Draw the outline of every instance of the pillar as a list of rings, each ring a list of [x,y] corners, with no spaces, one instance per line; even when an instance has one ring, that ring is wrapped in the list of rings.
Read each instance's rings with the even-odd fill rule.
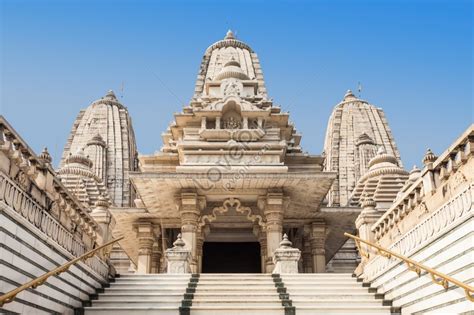
[[[281,240],[283,227],[283,223],[284,201],[283,193],[279,192],[272,192],[267,194],[266,201],[264,208],[264,213],[266,221],[266,243],[267,247],[266,270],[267,273],[271,273],[274,268],[273,258],[274,252],[279,246]]]
[[[197,272],[197,264],[198,266],[197,258],[198,254],[197,252],[198,230],[198,222],[200,215],[200,209],[205,206],[203,205],[204,199],[200,197],[195,193],[181,193],[181,203],[179,211],[181,219],[181,234],[185,244],[186,249],[189,249],[191,257],[191,270],[193,273]]]
[[[198,234],[196,246],[197,258],[197,273],[201,273],[202,271],[202,263],[203,251],[204,235],[202,231]]]
[[[98,224],[100,226],[101,232],[99,236],[99,244],[104,244],[112,239],[112,232],[114,225],[115,227],[115,222],[112,217],[109,210],[109,202],[103,195],[99,195],[94,208],[91,213],[91,215]]]
[[[304,273],[312,273],[313,271],[313,261],[312,257],[311,238],[311,225],[309,224],[304,226],[303,243],[302,259],[303,261],[303,269]]]
[[[326,230],[326,225],[324,220],[319,220],[312,223],[311,227],[312,231],[311,238],[311,248],[313,263],[313,273],[324,273],[326,264],[325,252]]]
[[[361,205],[363,209],[357,218],[355,222],[356,227],[360,238],[372,242],[375,240],[374,234],[371,230],[372,225],[380,218],[381,214],[375,209],[376,203],[371,197],[366,196]],[[360,253],[361,258],[361,262],[355,271],[355,274],[358,275],[362,273],[363,269],[367,262],[368,258]],[[368,254],[369,251],[369,247],[361,242],[359,245],[361,250]]]
[[[152,247],[151,264],[151,269],[150,273],[160,273],[161,262],[161,258],[162,254],[161,249],[159,242],[155,242]]]
[[[259,241],[260,243],[261,262],[261,272],[264,273],[266,272],[267,251],[267,246],[266,233],[263,231],[261,234]]]
[[[152,223],[148,222],[140,222],[136,224],[135,229],[137,234],[138,242],[138,250],[137,269],[137,273],[142,274],[147,274],[151,272],[152,253],[153,247],[154,242],[155,244],[155,239],[153,231],[153,227]]]

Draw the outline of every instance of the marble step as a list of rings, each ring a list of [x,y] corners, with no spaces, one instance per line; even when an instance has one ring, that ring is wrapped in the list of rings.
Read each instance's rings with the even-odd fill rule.
[[[232,295],[227,294],[225,295],[203,295],[199,294],[194,296],[193,303],[196,302],[212,302],[216,301],[221,302],[221,301],[230,302],[245,302],[250,301],[254,302],[257,301],[264,302],[262,301],[268,302],[268,301],[272,302],[276,302],[280,303],[280,299],[279,299],[278,295],[274,294],[270,295]]]
[[[306,293],[296,292],[292,291],[294,292],[290,292],[291,298],[294,301],[300,300],[305,301],[314,301],[312,300],[318,301],[331,300],[335,298],[339,300],[347,300],[370,299],[380,301],[382,300],[376,299],[374,294],[366,292],[353,292],[339,293],[336,295],[329,293],[325,292],[321,292],[316,294],[310,292]]]
[[[284,309],[282,306],[266,307],[262,307],[241,305],[241,306],[237,308],[230,306],[191,306],[191,314],[194,315],[258,315],[284,315]]]
[[[381,315],[391,315],[391,307],[387,306],[357,306],[349,305],[347,306],[328,306],[296,307],[296,314],[301,315],[329,314],[332,315],[364,315],[368,314]]]
[[[137,290],[138,289],[133,287],[119,288],[112,287],[105,289],[105,293],[104,294],[110,293],[121,294],[131,294],[139,292],[145,294],[173,294],[177,293],[182,294],[186,291],[186,287],[174,288],[159,287],[155,288],[141,288]],[[101,296],[100,294],[99,297]]]
[[[178,309],[181,304],[182,299],[175,301],[154,301],[138,299],[133,300],[129,299],[120,301],[114,300],[104,300],[100,299],[98,300],[92,301],[92,307],[122,307],[126,308],[149,307],[173,307]]]
[[[175,307],[84,307],[84,315],[132,315],[130,314],[139,315],[157,315],[155,314],[164,315],[179,315],[179,309]]]
[[[173,294],[167,293],[160,294],[154,293],[132,292],[134,293],[114,293],[106,292],[101,294],[100,295],[100,301],[117,301],[132,300],[136,300],[140,299],[144,301],[159,301],[157,302],[164,301],[182,301],[184,295],[183,292]]]
[[[297,299],[292,296],[290,296],[294,306],[298,309],[301,307],[316,307],[314,306],[321,307],[326,306],[335,307],[339,307],[343,306],[347,307],[360,306],[368,306],[379,307],[383,306],[382,300],[372,299],[358,299],[348,300],[342,301],[336,297],[332,299],[310,300],[311,301]]]

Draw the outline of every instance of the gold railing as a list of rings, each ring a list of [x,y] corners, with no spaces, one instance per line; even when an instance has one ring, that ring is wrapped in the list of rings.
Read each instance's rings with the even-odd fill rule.
[[[11,302],[15,298],[17,294],[31,287],[34,289],[40,285],[44,284],[49,277],[54,275],[58,275],[63,272],[67,271],[70,266],[80,261],[84,261],[92,257],[101,250],[105,249],[109,246],[123,239],[123,237],[121,237],[110,241],[96,248],[91,250],[80,256],[50,271],[46,273],[41,276],[30,281],[17,288],[6,293],[0,296],[0,307],[7,303]]]
[[[420,276],[422,270],[426,271],[430,275],[432,280],[434,283],[443,286],[447,290],[449,286],[449,282],[463,289],[468,300],[474,303],[474,288],[443,273],[437,271],[429,267],[415,261],[409,258],[382,247],[378,245],[362,239],[356,236],[352,235],[348,233],[344,233],[345,236],[352,238],[355,242],[361,256],[369,258],[371,254],[363,250],[361,246],[361,242],[367,245],[376,249],[376,254],[380,255],[387,258],[395,257],[401,260],[406,264],[408,269],[415,272]]]

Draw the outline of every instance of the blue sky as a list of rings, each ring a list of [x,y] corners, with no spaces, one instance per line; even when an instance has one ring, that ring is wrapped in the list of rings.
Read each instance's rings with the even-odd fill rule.
[[[259,54],[268,90],[275,103],[290,112],[292,119],[303,136],[303,147],[308,152],[318,154],[322,152],[327,121],[332,109],[342,98],[347,89],[357,90],[358,81],[362,83],[362,98],[384,109],[407,168],[420,163],[427,146],[439,155],[473,122],[473,91],[472,2],[459,0],[369,1],[217,1],[44,1],[0,0],[1,19],[0,60],[0,111],[38,153],[44,145],[50,149],[56,166],[77,113],[112,88],[120,95],[120,86],[124,82],[123,102],[128,108],[132,116],[140,153],[152,153],[161,147],[161,133],[172,119],[172,113],[178,111],[190,100],[202,55],[208,46],[223,37],[228,28],[235,30],[237,37],[247,43]]]

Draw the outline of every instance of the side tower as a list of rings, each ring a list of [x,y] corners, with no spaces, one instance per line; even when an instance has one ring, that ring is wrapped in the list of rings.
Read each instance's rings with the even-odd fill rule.
[[[383,147],[386,153],[395,157],[399,167],[403,167],[396,144],[382,109],[374,106],[363,100],[359,99],[349,90],[341,101],[334,109],[329,119],[325,141],[324,150],[326,157],[324,170],[338,173],[338,177],[334,182],[327,196],[328,206],[347,206],[358,179],[365,174],[369,167],[369,162],[376,154],[379,147]]]
[[[119,207],[130,206],[134,199],[134,193],[129,182],[129,172],[137,169],[137,151],[134,133],[131,120],[127,108],[118,101],[113,91],[109,91],[105,96],[94,102],[88,107],[80,112],[73,125],[72,130],[65,146],[60,165],[61,170],[66,166],[69,155],[83,150],[92,162],[92,169],[96,176],[102,180],[107,188],[113,205]]]

